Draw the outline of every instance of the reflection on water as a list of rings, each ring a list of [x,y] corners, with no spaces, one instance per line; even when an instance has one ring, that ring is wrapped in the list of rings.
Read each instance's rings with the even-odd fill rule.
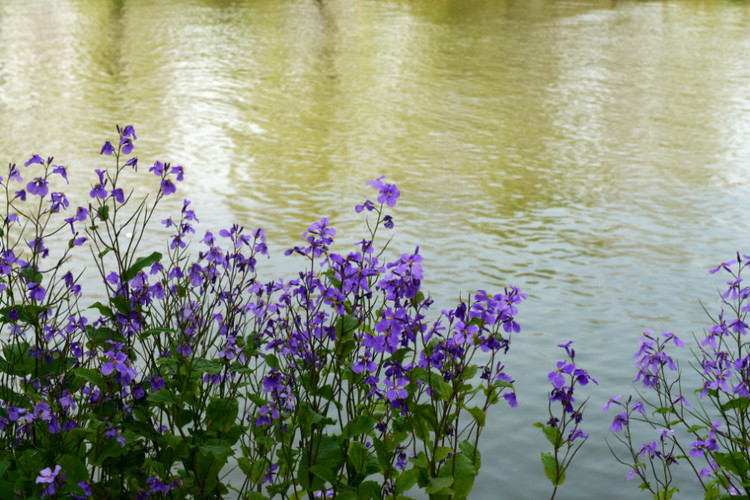
[[[278,254],[297,239],[309,222],[329,215],[346,245],[356,240],[364,227],[351,208],[370,194],[364,182],[383,173],[399,185],[404,199],[396,211],[396,247],[406,252],[418,244],[427,261],[427,287],[444,307],[463,290],[518,284],[531,296],[523,314],[525,329],[508,364],[518,380],[520,409],[500,412],[486,442],[483,471],[475,491],[480,498],[502,489],[508,498],[542,498],[547,492],[537,460],[545,443],[529,423],[543,417],[544,367],[554,366],[557,343],[575,339],[580,359],[602,384],[592,398],[586,428],[594,437],[571,472],[560,498],[603,498],[613,481],[634,494],[601,440],[609,422],[596,410],[608,396],[630,390],[629,356],[638,333],[646,328],[691,332],[704,324],[696,301],[710,300],[713,287],[704,270],[746,246],[748,222],[750,108],[749,9],[745,2],[685,1],[680,2],[455,0],[347,0],[177,1],[14,0],[0,5],[0,160],[21,163],[33,153],[52,154],[70,166],[79,200],[87,196],[91,168],[102,166],[97,147],[112,135],[114,123],[136,125],[142,164],[159,159],[187,166],[183,195],[191,199],[206,229],[239,222],[265,227]],[[268,262],[268,274],[288,273],[295,264],[278,257]],[[176,213],[182,202],[175,198],[166,207]]]

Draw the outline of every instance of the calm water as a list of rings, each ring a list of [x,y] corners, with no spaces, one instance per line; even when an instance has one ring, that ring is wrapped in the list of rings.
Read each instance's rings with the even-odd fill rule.
[[[401,187],[402,201],[396,212],[395,248],[408,252],[417,244],[425,257],[426,285],[443,308],[466,290],[496,290],[511,282],[530,294],[520,318],[524,328],[506,365],[517,380],[520,408],[496,408],[483,442],[483,468],[475,488],[475,498],[538,499],[550,495],[538,458],[547,443],[530,423],[545,418],[546,375],[560,355],[556,344],[574,339],[579,361],[598,379],[584,423],[592,438],[576,460],[558,499],[634,498],[638,492],[603,443],[611,417],[598,411],[608,396],[631,391],[631,354],[640,331],[649,328],[688,334],[706,325],[698,300],[714,305],[713,292],[721,283],[705,271],[740,250],[749,253],[750,156],[750,6],[745,2],[695,1],[658,2],[503,0],[142,1],[8,0],[0,3],[0,162],[22,162],[32,154],[52,155],[70,167],[80,196],[88,192],[92,168],[110,166],[97,155],[102,142],[112,137],[114,123],[132,123],[141,138],[136,147],[143,165],[158,159],[185,164],[188,172],[180,194],[192,200],[205,229],[238,223],[265,227],[278,256],[299,237],[305,226],[323,216],[330,217],[343,245],[356,241],[364,227],[351,208],[371,194],[364,181],[385,174]],[[267,263],[265,278],[289,273],[296,264],[277,256]],[[176,212],[181,201],[175,199],[164,208]]]

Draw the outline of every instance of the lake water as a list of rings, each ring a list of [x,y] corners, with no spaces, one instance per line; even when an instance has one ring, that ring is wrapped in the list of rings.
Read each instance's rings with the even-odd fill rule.
[[[562,352],[555,344],[574,340],[579,363],[598,379],[582,427],[593,436],[579,454],[557,499],[635,498],[637,486],[611,457],[604,441],[612,416],[599,412],[609,395],[632,392],[632,352],[643,329],[674,331],[688,338],[707,324],[698,300],[713,308],[719,280],[706,271],[739,251],[750,252],[750,3],[729,1],[369,0],[147,1],[11,0],[0,3],[0,162],[24,162],[31,154],[52,155],[71,168],[72,190],[85,197],[93,176],[90,169],[110,166],[98,153],[102,143],[114,135],[114,124],[133,124],[140,138],[136,147],[143,166],[157,159],[183,164],[188,172],[179,194],[191,199],[205,230],[239,223],[266,228],[275,257],[266,263],[263,277],[289,274],[297,263],[281,256],[311,222],[329,216],[343,246],[359,239],[365,228],[352,207],[373,194],[364,182],[384,174],[401,188],[393,247],[406,253],[418,245],[425,260],[425,287],[436,298],[438,311],[471,289],[499,290],[508,282],[520,287],[530,296],[519,317],[523,327],[506,364],[517,381],[519,408],[496,407],[482,441],[483,465],[472,498],[538,499],[550,496],[538,457],[548,444],[531,422],[545,419],[547,377]],[[182,198],[165,203],[165,213],[178,211]],[[680,487],[691,495],[689,478]]]

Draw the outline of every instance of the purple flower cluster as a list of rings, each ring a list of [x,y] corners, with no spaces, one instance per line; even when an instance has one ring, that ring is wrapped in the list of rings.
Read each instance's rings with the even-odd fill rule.
[[[263,229],[248,230],[237,224],[195,238],[198,217],[185,199],[179,217],[161,220],[170,233],[165,250],[140,256],[139,246],[160,200],[175,193],[184,168],[156,160],[148,171],[159,179],[156,199],[130,206],[132,193],[123,182],[138,169],[138,158],[131,156],[137,139],[133,126],[118,127],[118,140],[105,142],[99,154],[111,157],[115,168],[97,170],[85,205],[76,207],[56,187],[69,182],[67,169],[35,154],[26,163],[28,183],[13,164],[4,183],[8,210],[0,222],[0,315],[7,340],[0,365],[0,441],[14,464],[0,482],[33,469],[35,475],[17,483],[42,486],[42,497],[63,496],[82,498],[104,494],[126,497],[220,497],[229,491],[219,480],[221,469],[231,461],[247,474],[246,488],[281,496],[298,486],[321,498],[335,497],[369,474],[381,476],[378,494],[403,494],[401,474],[436,474],[461,469],[453,487],[467,492],[479,468],[477,445],[488,408],[500,400],[517,407],[514,381],[501,362],[521,328],[516,317],[526,295],[512,285],[496,295],[481,291],[428,320],[433,300],[422,291],[424,264],[419,247],[388,261],[374,240],[379,227],[393,229],[393,217],[384,211],[396,207],[401,191],[382,177],[367,183],[377,191],[376,202],[368,200],[354,209],[376,219],[368,222],[369,236],[344,253],[333,251],[337,233],[327,217],[310,224],[300,243],[285,253],[306,259],[305,269],[291,280],[259,281],[258,259],[269,254]],[[87,289],[88,277],[71,269],[71,254],[84,247],[100,287]],[[586,372],[560,369],[581,386],[590,380]],[[425,440],[435,444],[428,455],[418,445]],[[54,236],[70,234],[68,244],[60,246]],[[588,437],[581,432],[571,432],[570,442]],[[557,388],[566,394],[570,387],[561,382]],[[330,479],[347,476],[347,485]],[[182,479],[170,479],[179,467]],[[28,489],[18,496],[40,495]]]

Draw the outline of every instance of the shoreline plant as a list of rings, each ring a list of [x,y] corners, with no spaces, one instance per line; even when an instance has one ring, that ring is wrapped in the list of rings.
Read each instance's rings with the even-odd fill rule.
[[[87,201],[75,209],[59,186],[69,183],[67,168],[34,154],[21,170],[12,163],[0,183],[6,199],[0,229],[0,498],[19,498],[260,498],[401,499],[416,487],[433,499],[467,498],[482,463],[478,443],[490,408],[502,401],[516,407],[513,380],[502,361],[520,327],[515,317],[525,295],[512,285],[496,295],[479,290],[468,299],[428,320],[432,300],[421,291],[422,270],[419,249],[387,262],[375,236],[395,226],[390,211],[396,204],[401,192],[382,177],[367,183],[377,191],[377,202],[367,200],[355,210],[368,216],[368,235],[346,255],[330,250],[336,233],[325,217],[309,226],[300,244],[285,253],[300,259],[301,270],[295,279],[259,282],[256,272],[259,259],[268,255],[265,233],[235,225],[196,238],[197,216],[186,199],[178,217],[161,221],[172,232],[163,252],[140,253],[160,200],[175,193],[184,173],[183,167],[156,160],[148,169],[159,185],[154,196],[138,200],[126,180],[142,166],[132,153],[137,139],[133,126],[117,127],[117,142],[105,142],[100,154],[112,159],[114,168],[96,170]],[[75,266],[84,251],[100,279],[93,281]],[[245,479],[240,485],[226,482],[227,472],[239,469]]]
[[[747,339],[748,327],[746,321],[750,306],[750,288],[743,283],[742,275],[750,263],[750,256],[737,254],[736,260],[724,262],[709,273],[726,272],[730,277],[725,291],[719,293],[721,307],[716,317],[703,307],[713,324],[699,337],[694,336],[690,378],[698,381],[692,395],[684,392],[682,371],[678,361],[672,355],[674,348],[684,348],[687,344],[668,331],[658,335],[651,331],[644,332],[638,340],[639,349],[635,354],[637,373],[634,382],[642,383],[642,389],[622,402],[621,395],[610,398],[603,409],[619,408],[610,429],[616,439],[626,451],[620,454],[610,447],[615,458],[629,469],[628,479],[640,479],[640,489],[650,492],[655,500],[669,500],[679,491],[672,468],[685,463],[692,471],[707,500],[749,499],[750,494],[750,343]],[[637,436],[643,435],[644,430],[656,433],[655,439],[639,442]]]

